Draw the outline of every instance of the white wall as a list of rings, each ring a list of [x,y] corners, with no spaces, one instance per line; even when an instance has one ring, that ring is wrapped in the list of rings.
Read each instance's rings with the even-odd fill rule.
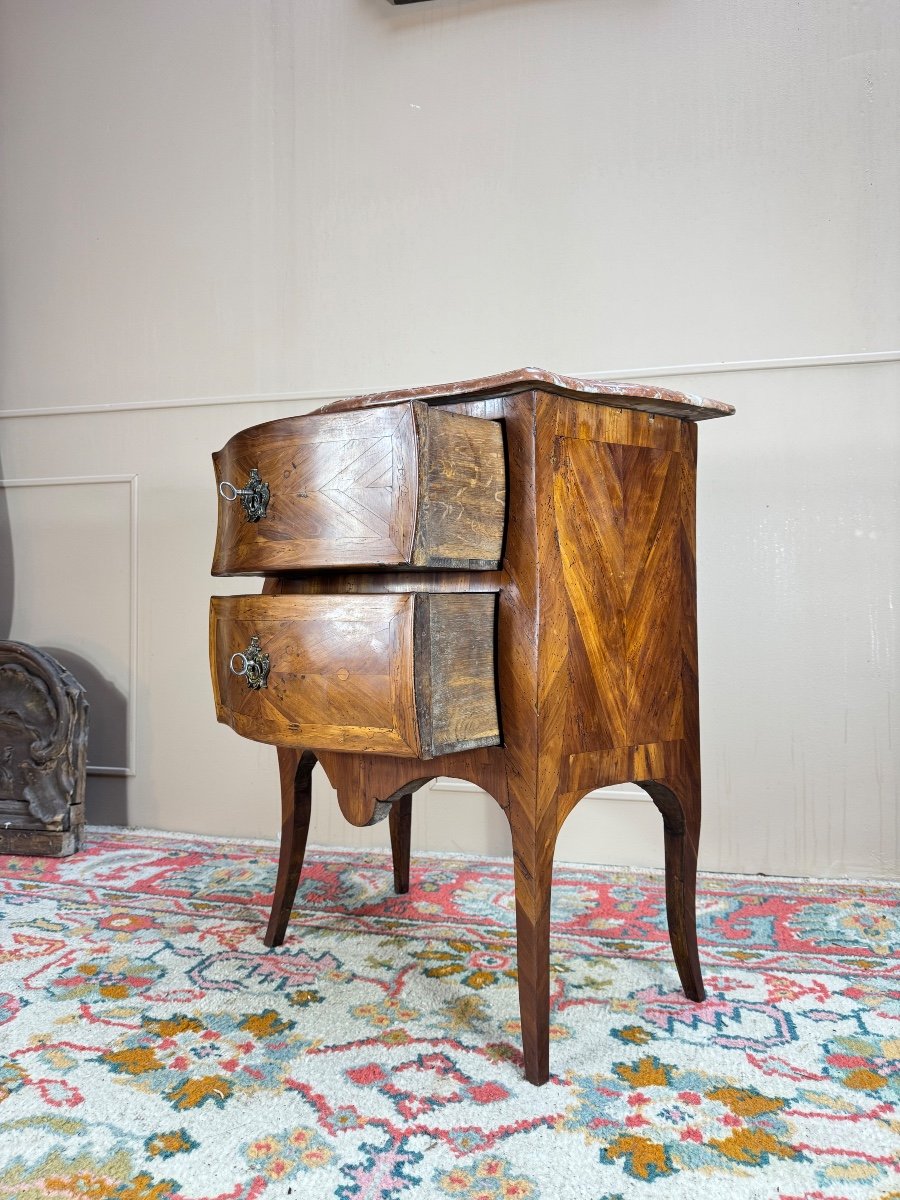
[[[254,582],[209,580],[216,505],[208,454],[239,428],[357,391],[467,377],[529,363],[571,373],[651,376],[737,404],[737,417],[701,427],[699,532],[702,701],[706,805],[702,866],[719,869],[791,873],[891,875],[899,872],[897,594],[900,581],[900,252],[897,224],[900,44],[893,2],[759,0],[439,0],[400,8],[372,0],[0,0],[2,331],[0,340],[0,498],[0,633],[54,647],[92,689],[90,819],[214,833],[274,836],[279,819],[273,753],[215,725],[205,660],[208,593],[256,589]],[[586,800],[564,828],[558,856],[606,862],[661,862],[660,820],[647,800]],[[417,845],[506,853],[503,814],[481,794],[440,784],[415,810]],[[314,840],[384,845],[386,827],[360,833],[344,825],[320,780]]]

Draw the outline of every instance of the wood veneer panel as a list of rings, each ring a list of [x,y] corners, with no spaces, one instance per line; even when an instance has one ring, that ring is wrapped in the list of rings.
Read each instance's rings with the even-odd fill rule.
[[[419,751],[412,678],[413,598],[387,595],[358,598],[235,596],[214,598],[211,605],[211,659],[217,716],[245,737],[293,748],[352,750],[414,755]],[[269,655],[270,671],[266,687],[251,691],[243,677],[232,674],[229,664],[232,655],[244,652],[255,635],[263,652]]]
[[[561,426],[578,436],[557,437],[554,452],[554,513],[557,543],[545,552],[548,605],[560,604],[548,579],[558,558],[566,606],[554,618],[568,625],[567,672],[564,703],[567,714],[561,752],[572,755],[671,741],[683,736],[682,638],[685,629],[682,526],[684,485],[679,422],[657,419],[652,426],[642,414],[626,414],[641,421],[643,429],[626,428],[621,422],[571,413],[587,406],[569,405]],[[544,670],[552,670],[548,641]],[[606,441],[607,437],[623,438],[622,443]]]
[[[214,597],[210,617],[210,651],[217,717],[244,736],[285,748],[390,754],[429,759],[437,754],[499,743],[494,652],[495,595],[488,593],[434,595],[413,593],[354,596],[282,595]],[[270,661],[266,686],[254,690],[229,667],[233,655],[245,653],[254,636]]]
[[[626,640],[625,562],[623,528],[624,521],[621,447],[570,438],[557,439],[554,504],[565,608],[558,619],[566,621],[568,679],[564,683],[567,714],[565,745],[570,753],[586,749],[606,749],[625,744],[627,711],[625,646]]]
[[[625,620],[625,657],[627,684],[626,743],[631,746],[673,740],[682,736],[681,643],[682,631],[681,512],[681,466],[680,455],[630,446],[622,448],[622,469],[624,514]]]
[[[221,576],[327,568],[393,566],[487,568],[499,566],[504,530],[506,479],[502,432],[497,423],[429,409],[424,403],[407,403],[351,413],[317,413],[265,423],[239,432],[213,458],[217,484],[243,489],[255,470],[270,491],[265,515],[249,521],[239,500],[219,497],[219,523],[212,573]]]

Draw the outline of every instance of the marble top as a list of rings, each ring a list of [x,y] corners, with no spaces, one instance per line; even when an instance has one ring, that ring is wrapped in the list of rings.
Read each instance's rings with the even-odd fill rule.
[[[725,403],[644,383],[563,376],[540,368],[526,367],[515,370],[465,381],[381,392],[342,399],[326,406],[327,411],[346,410],[418,400],[437,405],[457,403],[469,399],[479,399],[537,390],[584,401],[675,416],[683,420],[696,421],[732,415],[735,407]]]

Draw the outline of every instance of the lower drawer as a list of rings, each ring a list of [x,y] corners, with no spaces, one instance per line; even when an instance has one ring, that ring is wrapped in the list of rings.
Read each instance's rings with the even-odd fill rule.
[[[422,758],[500,743],[496,695],[494,633],[497,596],[493,593],[417,593],[402,594],[237,596],[212,598],[210,618],[211,671],[218,719],[248,738],[283,746],[321,750],[367,752]]]

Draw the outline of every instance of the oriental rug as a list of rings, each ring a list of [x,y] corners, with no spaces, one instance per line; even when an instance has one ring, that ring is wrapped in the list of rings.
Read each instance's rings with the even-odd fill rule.
[[[394,896],[389,856],[347,851],[310,851],[286,945],[266,953],[261,940],[276,868],[273,845],[93,829],[87,850],[67,860],[0,858],[0,1197],[92,1200],[405,1200],[409,1197],[461,1200],[852,1200],[899,1197],[900,919],[895,891],[887,885],[705,875],[697,896],[708,1000],[695,1006],[681,995],[667,939],[662,875],[655,872],[558,865],[554,877],[551,1081],[539,1090],[523,1082],[519,1044],[511,865],[507,861],[418,856],[408,897]]]

